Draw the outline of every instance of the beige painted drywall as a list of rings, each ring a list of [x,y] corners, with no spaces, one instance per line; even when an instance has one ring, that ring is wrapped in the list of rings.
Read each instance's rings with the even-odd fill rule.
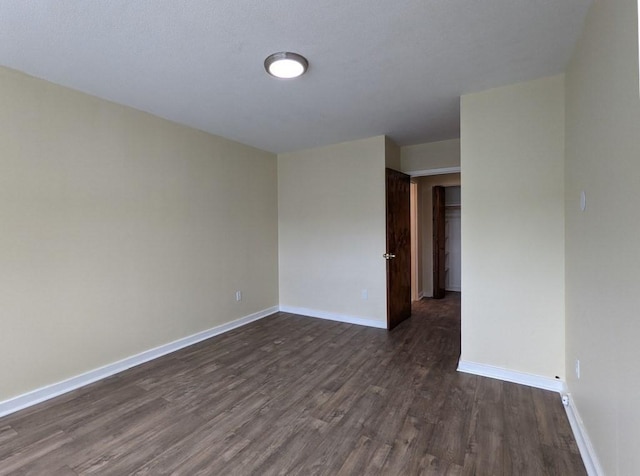
[[[640,106],[638,68],[638,17],[636,0],[609,0],[593,3],[567,73],[566,86],[566,331],[568,387],[606,475],[637,475],[640,467],[640,373],[637,363],[640,352],[640,222],[638,211],[640,200]],[[580,193],[586,191],[586,211],[580,211]],[[574,369],[575,359],[580,359],[581,377],[577,380]]]
[[[385,251],[385,136],[371,138],[314,149],[278,155],[279,243],[280,305],[373,320],[386,324],[386,265],[382,255]],[[368,289],[368,299],[362,299],[362,289]]]
[[[456,167],[460,167],[460,139],[448,140],[401,147],[401,171],[410,174],[413,172],[427,170]]]
[[[0,401],[108,364],[148,349],[278,304],[277,251],[277,167],[275,155],[216,137],[0,67],[0,213],[2,225],[0,236],[0,308],[2,328],[0,335]],[[243,300],[238,304],[234,298],[235,290],[243,290]]]
[[[462,359],[550,378],[564,376],[564,150],[564,76],[556,76],[463,96],[461,109],[462,249]]]
[[[401,156],[400,147],[390,138],[385,136],[385,161],[386,167],[397,171],[401,171]]]
[[[432,191],[434,186],[453,186],[460,185],[460,173],[430,176],[416,177],[414,180],[418,183],[420,204],[419,208],[420,212],[419,222],[420,232],[419,262],[420,266],[419,275],[420,273],[419,291],[426,297],[433,297],[433,216]]]

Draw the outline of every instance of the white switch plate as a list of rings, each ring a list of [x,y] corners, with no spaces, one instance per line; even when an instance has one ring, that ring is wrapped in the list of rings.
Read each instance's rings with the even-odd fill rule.
[[[368,300],[368,290],[366,289],[362,289],[361,294],[362,300]]]
[[[236,301],[238,301],[238,302],[242,300],[242,292],[240,291],[236,291]]]
[[[581,211],[585,211],[586,209],[586,193],[585,191],[581,191],[580,196],[580,207]]]
[[[576,359],[575,364],[575,370],[576,376],[579,380],[580,378],[580,360],[578,359]]]

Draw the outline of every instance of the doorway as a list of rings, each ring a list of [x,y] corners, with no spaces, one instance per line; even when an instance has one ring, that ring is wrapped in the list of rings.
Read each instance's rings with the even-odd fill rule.
[[[459,247],[461,214],[460,191],[461,180],[459,172],[439,175],[417,176],[412,178],[416,191],[416,198],[412,202],[412,214],[415,218],[412,222],[411,240],[416,244],[412,248],[412,271],[411,275],[412,283],[412,301],[418,301],[424,297],[434,298],[433,216],[433,187],[440,186],[445,187],[445,220],[449,222],[448,231],[445,226],[445,240],[444,259],[445,269],[449,268],[444,277],[444,290],[455,291],[462,291],[459,282],[461,258],[460,251],[451,248],[452,244]],[[453,199],[452,193],[457,196],[457,200]],[[453,265],[456,272],[452,272]]]

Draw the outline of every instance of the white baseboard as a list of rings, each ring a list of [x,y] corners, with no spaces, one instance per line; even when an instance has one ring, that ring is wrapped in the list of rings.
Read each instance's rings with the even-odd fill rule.
[[[311,317],[359,325],[370,327],[386,329],[387,327],[386,322],[382,322],[377,320],[366,318],[345,315],[310,309],[288,306],[280,306],[280,311],[295,314]]]
[[[420,300],[425,297],[425,296],[424,292],[420,292],[418,295],[419,300]]]
[[[565,385],[563,381],[557,379],[506,369],[499,367],[467,361],[460,360],[458,364],[457,370],[463,372],[481,376],[488,377],[510,382],[547,390],[555,391],[561,394],[565,389]]]
[[[55,383],[0,402],[0,417],[13,413],[92,383],[128,369],[212,337],[229,331],[265,317],[278,311],[278,307],[272,307],[235,320],[195,334],[177,340],[129,357],[60,382]]]
[[[461,287],[450,287],[446,288],[446,291],[459,292],[461,292]]]
[[[587,432],[571,394],[567,394],[569,401],[565,408],[566,413],[582,458],[586,471],[589,476],[604,476],[604,472],[601,466]]]

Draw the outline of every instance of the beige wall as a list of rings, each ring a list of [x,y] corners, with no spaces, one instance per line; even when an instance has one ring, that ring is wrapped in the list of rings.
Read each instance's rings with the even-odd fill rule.
[[[8,70],[0,68],[0,165],[0,215],[3,221],[0,236],[0,293],[2,331],[0,335],[0,401],[110,363],[151,348],[278,304],[277,251],[277,167],[276,156]],[[243,302],[235,303],[234,290],[243,290]]]
[[[385,136],[377,137],[292,153],[278,155],[279,206],[279,248],[280,304],[284,306],[368,319],[386,323],[386,265],[382,255],[385,251]],[[362,299],[362,289],[368,289],[368,299]]]
[[[419,198],[420,202],[419,207],[420,212],[419,223],[420,228],[419,239],[420,243],[418,260],[420,265],[419,274],[420,278],[419,285],[419,291],[426,297],[433,297],[433,217],[432,190],[434,186],[451,186],[460,185],[460,173],[418,177],[412,179],[418,183],[419,191]]]
[[[460,167],[460,139],[448,140],[401,147],[401,170],[409,174],[413,172],[427,170],[456,167]]]
[[[462,359],[546,377],[564,376],[564,151],[564,76],[557,76],[463,96],[461,112],[462,176]]]
[[[401,158],[400,147],[388,137],[385,136],[385,159],[386,167],[394,170],[401,171]]]
[[[638,72],[638,45],[637,4],[635,0],[607,0],[593,4],[567,73],[566,84],[567,137],[566,150],[566,310],[567,377],[570,391],[606,475],[637,475],[640,467],[640,374],[637,367],[640,345],[640,224],[638,209],[640,202],[640,107]],[[587,209],[581,213],[579,196],[582,190],[586,191]],[[581,362],[581,379],[576,378],[574,367],[576,358]]]

